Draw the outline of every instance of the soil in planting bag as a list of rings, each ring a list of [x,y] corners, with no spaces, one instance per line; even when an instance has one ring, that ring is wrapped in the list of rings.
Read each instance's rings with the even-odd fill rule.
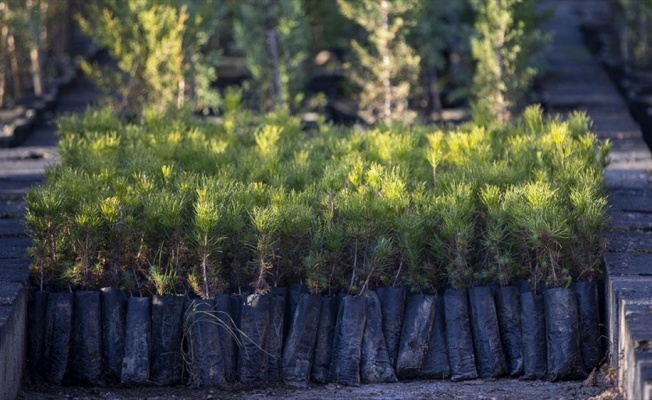
[[[101,289],[102,315],[102,331],[103,353],[106,374],[108,379],[117,382],[121,379],[122,361],[124,353],[125,331],[127,304],[127,297],[124,292],[114,288],[108,287]]]
[[[239,325],[241,346],[238,357],[238,371],[240,382],[244,384],[263,384],[267,382],[268,376],[269,354],[266,346],[268,342],[271,300],[271,295],[252,294],[244,297],[241,308]]]
[[[44,376],[53,383],[60,385],[64,378],[68,368],[71,345],[73,321],[74,309],[74,295],[71,293],[49,293],[46,314],[45,345],[44,350]]]
[[[387,349],[389,356],[391,365],[395,368],[398,355],[398,351],[400,340],[407,292],[404,287],[388,287],[375,289],[381,305],[382,315],[383,332]]]
[[[95,291],[76,291],[75,297],[73,335],[72,368],[72,377],[77,384],[103,385],[102,378],[103,371],[102,364],[102,345],[100,293]]]
[[[503,351],[495,304],[490,286],[480,286],[469,289],[469,299],[471,315],[471,322],[475,351],[477,370],[480,378],[496,378],[507,373],[507,366],[505,356]]]
[[[225,376],[219,336],[219,323],[215,311],[215,305],[213,300],[193,299],[185,302],[184,325],[184,331],[186,335],[187,362],[190,385],[202,387],[214,387],[223,385],[225,381]]]
[[[128,299],[125,329],[125,344],[121,375],[121,383],[126,384],[142,384],[149,383],[150,356],[151,338],[151,300],[147,297],[132,297]]]
[[[338,311],[338,301],[336,297],[328,296],[330,297],[323,297],[321,301],[321,308],[312,367],[311,377],[314,382],[321,383],[327,382],[329,373],[333,341]]]
[[[28,311],[28,364],[28,370],[31,375],[35,376],[40,374],[42,369],[44,360],[46,321],[48,298],[48,291],[37,291],[31,293],[29,300]]]
[[[364,383],[382,383],[397,382],[396,374],[389,358],[382,329],[382,315],[380,301],[374,291],[369,291],[364,294],[366,298],[366,322],[363,335],[361,355],[361,381]]]
[[[447,379],[450,375],[450,368],[448,358],[448,350],[446,344],[446,324],[444,312],[444,298],[437,295],[435,305],[435,314],[428,344],[428,348],[420,371],[419,376],[423,378],[434,379]]]
[[[588,373],[599,365],[602,354],[601,355],[600,311],[599,302],[598,285],[598,281],[578,281],[574,286],[577,299],[580,325],[580,334],[581,352],[584,365]]]
[[[545,314],[548,350],[548,372],[551,381],[583,379],[587,376],[582,359],[580,343],[579,320],[576,297],[574,292],[570,289],[564,288],[548,288],[544,293]]]
[[[152,299],[152,318],[151,322],[152,336],[151,368],[150,372],[152,381],[161,385],[173,385],[179,383],[181,379],[182,367],[181,349],[183,324],[184,306],[185,298],[181,296],[165,295],[167,296],[154,296]]]
[[[478,376],[475,359],[469,312],[467,293],[466,289],[447,289],[444,294],[445,315],[446,327],[446,337],[452,381],[458,381],[476,379]]]
[[[366,320],[366,298],[362,296],[356,296],[346,295],[341,298],[339,306],[337,319],[333,341],[332,355],[329,372],[329,381],[335,383],[350,386],[358,386],[360,383],[360,368],[361,348]]]
[[[396,375],[401,379],[409,379],[417,377],[422,365],[427,351],[427,347],[434,319],[435,309],[435,296],[419,294],[413,294],[407,298],[407,303],[403,321],[396,368]]]
[[[543,379],[547,372],[547,358],[546,327],[544,301],[543,296],[530,291],[520,293],[521,321],[523,348],[523,354],[524,366],[523,379],[529,380],[538,379]]]
[[[276,383],[281,382],[282,378],[281,373],[282,359],[282,355],[284,339],[285,311],[286,305],[287,289],[283,287],[275,287],[270,294],[270,305],[269,324],[266,349],[268,353],[268,375],[267,379],[268,383]]]
[[[322,305],[321,296],[308,294],[302,294],[294,315],[284,347],[282,360],[283,380],[286,384],[297,387],[307,387],[310,376],[311,367],[320,319],[320,312]]]
[[[237,334],[237,329],[235,324],[231,306],[231,296],[227,294],[220,294],[215,299],[215,306],[218,325],[220,348],[223,361],[224,372],[225,378],[227,382],[235,382],[237,379],[237,368],[236,343],[235,339]]]
[[[518,287],[514,286],[497,287],[494,293],[495,303],[501,337],[507,363],[507,371],[511,378],[522,376],[524,367],[523,348],[521,326],[520,295]]]

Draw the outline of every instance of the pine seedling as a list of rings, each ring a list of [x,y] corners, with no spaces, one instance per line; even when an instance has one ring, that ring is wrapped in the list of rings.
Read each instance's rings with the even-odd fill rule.
[[[383,275],[387,273],[389,268],[392,266],[392,260],[395,250],[391,239],[385,236],[379,236],[373,240],[367,248],[364,260],[364,280],[359,293],[364,293],[369,287],[372,279],[381,280]]]
[[[133,216],[125,216],[125,205],[121,204],[119,198],[115,196],[103,198],[99,205],[101,230],[106,241],[105,248],[108,248],[108,280],[112,286],[117,287],[120,281],[121,265],[124,261],[125,255],[129,253],[128,249],[131,245],[129,229],[133,223]]]
[[[220,236],[219,228],[221,224],[220,218],[223,214],[222,209],[225,203],[220,203],[214,194],[217,185],[206,184],[196,189],[196,198],[194,205],[193,225],[191,232],[191,241],[195,258],[199,265],[188,275],[188,281],[195,294],[204,299],[212,298],[217,294],[224,290],[226,285],[223,278],[218,256],[221,251],[221,242],[225,239]]]
[[[272,289],[267,280],[274,267],[275,258],[278,256],[275,252],[275,248],[278,237],[278,229],[280,222],[278,216],[271,207],[267,207],[255,206],[250,213],[250,221],[255,233],[255,243],[252,245],[253,249],[254,257],[249,264],[254,280],[250,283],[256,292],[263,294],[267,293]]]
[[[607,249],[607,243],[602,233],[607,221],[606,212],[608,205],[606,197],[602,193],[602,178],[589,173],[583,173],[578,178],[577,186],[570,189],[571,215],[570,223],[571,239],[570,254],[574,262],[575,279],[585,278],[590,280],[600,276],[604,257]]]
[[[63,229],[62,218],[66,218],[62,211],[63,202],[59,192],[50,187],[39,187],[39,188],[28,191],[25,197],[26,205],[25,220],[27,231],[34,242],[29,249],[32,261],[30,269],[33,279],[38,282],[39,289],[43,290],[49,282],[56,274],[56,270],[60,264],[62,255],[59,248],[60,242],[60,237],[67,234]]]
[[[523,247],[530,256],[529,263],[529,281],[533,291],[538,291],[542,282],[553,287],[565,286],[569,284],[572,278],[570,269],[568,267],[568,260],[564,259],[564,249],[568,242],[570,231],[568,219],[568,212],[559,197],[559,193],[543,180],[538,180],[521,186],[516,189],[521,195],[523,201],[513,203],[514,220],[518,230],[518,234],[524,242]]]
[[[448,281],[453,288],[469,288],[474,282],[473,252],[476,235],[474,200],[472,187],[468,184],[458,183],[449,187],[441,197],[437,198],[437,208],[438,218],[441,222],[440,233],[446,259],[446,268]]]
[[[184,240],[184,212],[186,208],[186,200],[182,195],[171,192],[162,191],[152,193],[144,197],[143,214],[143,236],[148,266],[157,266],[158,270],[158,276],[169,277],[175,277],[174,281],[166,278],[165,282],[173,285],[165,288],[165,293],[171,292],[175,289],[180,277],[180,272],[186,256],[187,249]],[[152,284],[151,273],[146,269],[143,274]],[[156,259],[160,261],[151,261]]]
[[[497,282],[502,286],[508,285],[511,281],[519,276],[518,266],[512,249],[515,238],[512,227],[509,203],[504,201],[503,191],[497,186],[487,185],[480,191],[480,197],[484,210],[484,227],[482,239],[483,257],[480,270],[477,275],[478,280],[489,284]]]
[[[283,282],[300,282],[306,279],[303,261],[310,248],[310,238],[314,212],[311,206],[314,201],[312,193],[308,190],[301,193],[293,192],[280,194],[281,192],[272,197],[272,206],[279,219],[277,250],[278,256],[273,274],[273,285],[277,286]]]
[[[363,28],[367,36],[363,42],[352,40],[351,45],[355,57],[347,68],[350,80],[361,88],[359,103],[360,114],[369,124],[379,120],[387,124],[393,121],[412,122],[416,116],[414,112],[409,110],[408,103],[411,87],[418,77],[420,58],[406,42],[405,33],[412,23],[408,15],[420,6],[419,0],[360,0],[338,0],[338,4],[343,15]]]
[[[99,229],[101,222],[97,205],[94,200],[97,200],[92,198],[81,204],[77,211],[71,225],[71,236],[73,240],[73,247],[76,257],[74,264],[63,273],[63,280],[75,286],[87,287],[92,287],[101,281],[103,273],[102,267],[97,260],[99,247],[101,244],[102,239],[99,234]]]
[[[399,260],[399,264],[390,286],[395,286],[401,284],[405,280],[413,290],[418,291],[428,288],[430,283],[427,271],[423,269],[422,260],[422,251],[426,244],[423,217],[417,214],[413,209],[407,212],[398,214],[394,216],[395,233],[398,250]]]

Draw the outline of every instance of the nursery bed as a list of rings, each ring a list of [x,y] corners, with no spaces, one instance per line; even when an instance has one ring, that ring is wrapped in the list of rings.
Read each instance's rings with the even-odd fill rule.
[[[24,385],[23,391],[17,399],[24,400],[71,399],[123,400],[204,399],[281,399],[292,400],[325,399],[440,399],[495,399],[516,400],[527,399],[577,399],[614,400],[620,398],[612,385],[607,383],[602,372],[586,382],[562,382],[554,383],[539,381],[530,382],[507,379],[487,381],[478,380],[454,383],[441,381],[415,381],[390,384],[371,384],[358,387],[341,387],[333,384],[323,385],[313,385],[304,389],[296,389],[281,385],[266,386],[262,388],[243,388],[240,384],[221,389],[195,389],[180,387],[142,387],[136,388],[65,387],[47,384]]]

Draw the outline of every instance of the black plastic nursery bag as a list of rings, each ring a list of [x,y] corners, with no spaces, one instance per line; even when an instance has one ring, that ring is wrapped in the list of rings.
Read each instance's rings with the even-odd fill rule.
[[[448,357],[448,351],[446,343],[446,328],[444,299],[443,296],[437,296],[435,304],[435,314],[428,344],[428,349],[420,371],[419,376],[423,378],[434,379],[446,379],[450,377],[450,369]]]
[[[331,296],[327,297],[323,297],[321,301],[321,308],[312,367],[311,377],[314,382],[320,383],[324,383],[328,381],[333,341],[338,311],[338,301],[336,297]]]
[[[335,383],[350,386],[358,386],[360,383],[360,370],[361,348],[366,320],[366,298],[362,296],[354,296],[348,295],[343,297],[340,301],[332,349],[332,355],[329,372],[329,381]]]
[[[407,303],[403,321],[397,362],[396,365],[396,375],[401,379],[407,379],[414,378],[418,376],[427,351],[427,346],[429,341],[434,319],[435,309],[435,296],[420,294],[413,294],[407,298]]]
[[[368,291],[362,296],[366,297],[366,322],[363,336],[361,354],[361,381],[364,383],[385,383],[396,382],[397,379],[386,348],[382,327],[382,319],[381,306],[378,298],[375,292]]]
[[[451,381],[457,381],[476,379],[478,376],[476,366],[470,320],[467,293],[466,289],[447,289],[444,294],[445,315],[446,325],[446,336],[451,374]]]
[[[77,291],[75,294],[75,308],[73,331],[73,350],[72,354],[73,378],[75,382],[80,384],[99,385],[103,385],[102,349],[101,312],[100,293],[96,291]]]
[[[121,375],[121,383],[126,384],[144,384],[149,382],[149,378],[151,338],[151,302],[149,297],[132,297],[128,299],[125,333],[125,344]]]
[[[291,323],[288,336],[285,342],[283,353],[283,382],[289,385],[297,387],[306,387],[309,381],[311,370],[312,362],[320,319],[320,314],[322,303],[321,296],[308,294],[302,294]]]
[[[184,329],[186,335],[187,361],[189,378],[191,385],[202,387],[217,387],[225,384],[225,378],[219,333],[219,321],[216,316],[214,300],[208,299],[194,299],[185,302]]]
[[[569,288],[549,288],[544,293],[544,298],[548,347],[548,370],[551,381],[581,379],[587,376],[582,359],[580,344],[579,319],[575,293]]]
[[[102,332],[103,354],[107,376],[112,381],[119,382],[121,376],[123,356],[124,356],[125,331],[127,307],[127,297],[125,293],[117,289],[111,287],[101,288],[102,316]]]

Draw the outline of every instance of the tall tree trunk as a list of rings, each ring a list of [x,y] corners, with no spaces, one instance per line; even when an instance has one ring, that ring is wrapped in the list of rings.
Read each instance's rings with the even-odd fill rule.
[[[16,52],[15,39],[13,33],[9,30],[7,33],[7,51],[10,63],[10,67],[11,71],[14,95],[14,99],[17,100],[22,97],[22,92],[21,77],[19,67],[18,60]]]
[[[6,14],[6,6],[4,2],[0,2],[0,21],[2,21],[0,28],[0,108],[3,108],[5,105],[6,89],[6,60],[7,58],[6,43],[8,32],[8,26],[4,21]]]
[[[439,87],[438,76],[436,68],[430,66],[428,76],[429,74],[429,85],[432,111],[436,114],[440,121],[443,119],[443,107],[441,99],[441,93]]]
[[[382,54],[382,74],[381,76],[383,88],[383,108],[381,118],[386,122],[390,122],[392,115],[392,107],[391,68],[390,50],[388,41],[389,31],[389,15],[388,4],[386,0],[382,0],[381,4],[382,22],[382,32],[381,30],[382,39],[380,43]]]
[[[57,63],[62,64],[67,63],[67,54],[69,43],[71,20],[71,6],[69,1],[62,1],[58,6],[57,15],[55,18],[52,36],[52,42],[54,57]]]
[[[271,58],[273,75],[271,90],[271,96],[273,108],[282,107],[284,106],[284,102],[282,88],[282,84],[280,70],[280,60],[278,50],[277,32],[275,27],[267,30],[268,40],[268,44]]]
[[[41,30],[41,22],[40,10],[37,10],[38,5],[35,5],[33,0],[26,0],[26,6],[28,11],[32,16],[31,38],[29,46],[30,48],[30,58],[33,87],[34,96],[40,97],[43,93],[41,74],[40,46]]]

